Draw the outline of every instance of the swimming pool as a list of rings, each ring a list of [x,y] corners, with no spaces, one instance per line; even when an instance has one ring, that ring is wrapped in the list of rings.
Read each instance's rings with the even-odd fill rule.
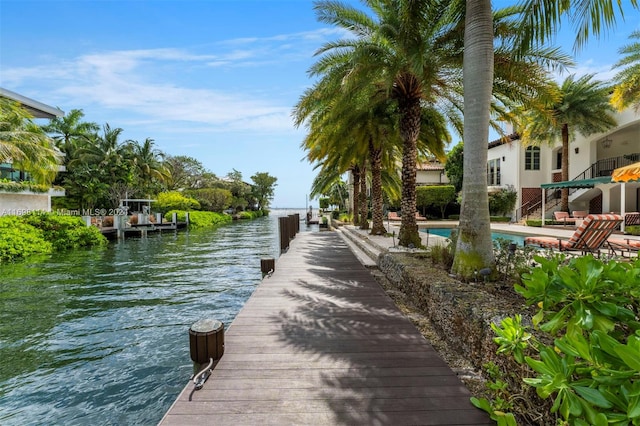
[[[504,239],[509,241],[514,242],[519,246],[523,246],[525,237],[524,235],[492,231],[491,235],[494,241],[498,239]],[[457,229],[455,228],[422,228],[419,232],[429,232],[429,234],[441,236],[446,238],[450,237],[452,229]]]

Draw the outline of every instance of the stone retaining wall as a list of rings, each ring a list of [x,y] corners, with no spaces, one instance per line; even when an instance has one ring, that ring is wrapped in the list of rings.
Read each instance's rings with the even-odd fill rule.
[[[378,257],[378,267],[392,283],[405,293],[414,296],[413,302],[432,322],[450,347],[470,361],[474,367],[481,369],[484,363],[491,361],[499,365],[511,364],[507,357],[496,355],[497,346],[493,341],[495,335],[490,326],[491,322],[499,324],[503,318],[519,313],[526,317],[528,309],[522,304],[492,294],[482,289],[483,283],[463,283],[452,278],[444,271],[430,266],[430,259],[415,254],[395,253],[385,252]]]

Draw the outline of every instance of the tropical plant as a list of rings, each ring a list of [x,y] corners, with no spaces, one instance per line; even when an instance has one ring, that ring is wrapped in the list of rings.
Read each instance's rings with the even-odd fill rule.
[[[160,185],[171,178],[169,170],[163,163],[164,154],[160,151],[154,148],[154,140],[150,138],[146,138],[142,144],[132,140],[131,145],[135,175],[136,186],[140,195],[148,195],[155,192],[160,189]]]
[[[354,37],[326,44],[319,52],[326,55],[312,70],[317,73],[338,60],[342,65],[343,89],[349,92],[359,92],[358,88],[372,87],[384,94],[397,105],[399,117],[399,132],[402,143],[402,209],[403,213],[399,239],[401,246],[420,245],[414,213],[416,209],[416,162],[423,107],[438,108],[439,113],[448,117],[451,123],[459,122],[460,92],[459,68],[462,43],[458,29],[451,25],[447,1],[416,2],[378,0],[366,2],[372,13],[372,17],[355,8],[333,1],[320,1],[315,7],[320,21],[349,30]],[[430,124],[435,128],[440,122]]]
[[[638,321],[640,296],[637,285],[640,280],[640,261],[628,262],[609,261],[605,263],[590,255],[567,260],[562,256],[547,259],[539,256],[534,257],[540,266],[522,277],[523,285],[515,285],[516,290],[525,297],[528,304],[538,306],[539,310],[532,321],[539,334],[531,333],[520,317],[505,318],[499,326],[491,325],[496,334],[495,342],[499,345],[498,352],[512,356],[517,362],[526,366],[533,377],[524,377],[523,382],[534,388],[539,398],[552,400],[551,410],[541,419],[551,425],[554,415],[559,415],[564,424],[581,426],[592,425],[640,425],[640,325]],[[500,412],[491,401],[473,398],[474,405],[489,411],[495,418]]]
[[[612,67],[620,69],[614,78],[616,83],[611,98],[611,103],[620,111],[629,106],[634,106],[636,111],[640,110],[640,29],[632,33],[628,38],[635,39],[635,41],[623,47],[619,51],[620,55],[626,55]]]
[[[610,87],[601,81],[593,80],[593,75],[585,75],[578,78],[573,75],[569,75],[560,86],[554,83],[556,89],[550,98],[543,102],[537,107],[531,107],[519,115],[519,122],[516,127],[523,144],[530,145],[545,143],[553,145],[560,139],[562,146],[562,181],[569,181],[569,144],[577,131],[585,136],[603,132],[616,126],[616,121],[612,114],[614,110],[609,101]],[[562,193],[560,210],[569,211],[568,198],[568,189],[564,188]]]
[[[47,124],[42,127],[45,132],[51,136],[60,150],[65,153],[67,159],[73,158],[76,150],[89,140],[91,136],[99,130],[99,126],[95,123],[82,121],[84,114],[82,110],[78,109],[73,109],[62,117],[55,117]]]
[[[32,179],[37,183],[50,184],[55,177],[59,166],[63,161],[60,152],[56,150],[51,140],[38,125],[33,122],[33,117],[18,103],[0,96],[0,163],[12,163],[15,168],[28,172]]]
[[[515,189],[512,185],[508,186],[490,194],[489,197],[489,208],[490,214],[496,216],[509,214],[513,212],[517,199],[517,193]]]

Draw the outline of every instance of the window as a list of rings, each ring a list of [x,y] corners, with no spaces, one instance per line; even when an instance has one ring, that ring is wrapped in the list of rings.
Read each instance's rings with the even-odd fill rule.
[[[499,186],[501,181],[500,176],[500,159],[496,158],[488,161],[487,170],[487,181],[489,186]]]
[[[540,170],[540,148],[531,146],[526,148],[525,153],[525,170]]]

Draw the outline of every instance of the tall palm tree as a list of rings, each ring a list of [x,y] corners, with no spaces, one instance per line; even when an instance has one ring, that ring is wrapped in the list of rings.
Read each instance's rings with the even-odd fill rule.
[[[33,120],[32,116],[16,102],[0,96],[0,163],[8,162],[30,174],[36,183],[50,184],[54,179],[62,159],[60,152],[56,150],[52,141]]]
[[[563,181],[569,181],[569,142],[574,138],[576,131],[586,136],[607,131],[617,125],[616,120],[611,114],[615,111],[609,101],[610,87],[602,82],[593,79],[593,75],[586,75],[576,79],[575,75],[569,75],[560,86],[556,84],[556,96],[538,108],[529,109],[521,115],[521,124],[517,130],[524,144],[534,144],[547,143],[553,145],[560,139],[562,146],[562,162],[561,173]],[[569,212],[568,197],[568,189],[562,189],[561,210]]]
[[[68,159],[72,158],[75,151],[82,143],[86,141],[99,130],[99,126],[95,123],[82,121],[84,114],[82,110],[78,109],[71,109],[63,118],[57,117],[53,118],[47,125],[42,126],[43,130],[50,135],[56,143],[57,147],[65,153]]]
[[[489,116],[486,112],[492,98],[483,94],[491,93],[494,80],[491,53],[494,41],[490,34],[494,24],[490,0],[478,0],[466,1],[464,58],[465,62],[464,77],[465,90],[477,90],[483,93],[482,97],[465,96],[465,159],[472,153],[476,161],[464,161],[464,181],[477,180],[486,193],[486,179],[480,177],[478,166],[485,167],[481,161],[487,159],[488,135],[485,131]],[[537,41],[544,41],[555,32],[562,16],[574,11],[573,19],[580,29],[576,38],[576,47],[581,47],[591,32],[597,36],[603,27],[608,28],[615,24],[615,13],[612,0],[577,0],[573,1],[541,0],[521,0],[520,4],[523,9],[523,25],[520,34],[520,52],[525,51]],[[453,272],[464,277],[472,277],[474,272],[481,268],[493,266],[493,250],[492,243],[487,237],[490,233],[490,224],[488,220],[488,204],[478,185],[463,185],[463,199],[468,207],[461,210],[458,242],[454,259]],[[631,5],[637,8],[638,4],[637,0],[630,0]],[[472,201],[477,194],[477,203]]]
[[[131,140],[122,142],[119,139],[123,131],[123,128],[111,128],[108,123],[103,126],[102,134],[96,135],[92,141],[77,151],[77,156],[70,161],[70,166],[75,166],[80,163],[87,163],[95,165],[98,171],[103,174],[108,178],[110,183],[121,182],[128,182],[132,179],[133,159],[133,152]]]
[[[132,142],[133,158],[134,165],[139,185],[143,194],[149,190],[153,181],[163,182],[169,179],[169,173],[168,168],[164,166],[163,162],[164,154],[160,151],[154,148],[154,140],[150,138],[146,138],[142,144],[135,141]]]
[[[611,101],[615,108],[621,111],[629,106],[633,105],[636,111],[640,111],[640,30],[632,33],[629,38],[637,40],[632,43],[625,46],[619,50],[619,54],[626,55],[614,65],[614,68],[621,68],[614,78],[617,83],[612,94]]]
[[[449,19],[449,1],[439,0],[425,2],[419,1],[369,0],[365,3],[370,9],[372,16],[355,8],[333,1],[319,1],[315,7],[319,20],[349,30],[355,37],[326,44],[317,53],[325,55],[311,70],[312,75],[322,74],[335,65],[336,59],[349,65],[342,69],[343,85],[345,90],[373,85],[395,102],[399,113],[399,132],[403,144],[402,155],[402,220],[398,243],[405,246],[421,244],[415,217],[416,205],[416,172],[417,144],[421,127],[422,109],[424,105],[441,107],[442,114],[457,114],[461,105],[459,68],[461,63],[462,40],[455,35],[459,32]]]

